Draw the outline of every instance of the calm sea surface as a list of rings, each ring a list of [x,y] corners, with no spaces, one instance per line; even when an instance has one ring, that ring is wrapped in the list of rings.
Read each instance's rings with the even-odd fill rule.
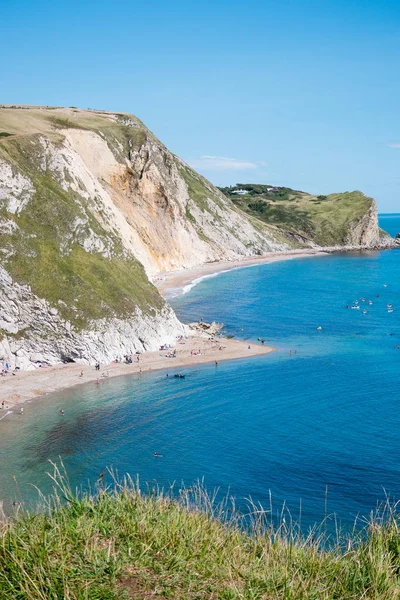
[[[400,499],[400,350],[395,347],[400,344],[400,251],[341,254],[295,260],[235,270],[201,282],[188,293],[171,301],[182,320],[215,320],[225,322],[225,333],[252,342],[260,336],[279,350],[270,356],[185,369],[186,380],[166,379],[164,372],[105,381],[99,386],[90,384],[25,405],[25,415],[11,414],[0,422],[0,497],[9,505],[14,500],[34,501],[36,493],[30,482],[47,492],[52,488],[46,473],[50,468],[49,460],[63,458],[74,486],[94,481],[108,465],[123,473],[139,474],[142,484],[155,481],[164,486],[189,484],[202,477],[210,489],[218,486],[236,497],[240,505],[247,496],[268,506],[270,490],[277,510],[285,501],[296,518],[301,498],[303,524],[310,524],[323,518],[326,486],[328,490],[328,512],[335,512],[346,526],[359,514],[367,515],[387,495]],[[400,215],[382,216],[380,225],[394,235],[400,230]],[[345,309],[362,296],[374,304],[360,303],[368,311]],[[388,314],[387,303],[393,303],[394,311]],[[154,451],[162,453],[162,458],[153,458]],[[62,406],[66,413],[62,418],[59,411]]]

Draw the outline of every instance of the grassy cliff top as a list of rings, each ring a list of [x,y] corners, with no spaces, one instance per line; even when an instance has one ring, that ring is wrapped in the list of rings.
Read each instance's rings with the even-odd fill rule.
[[[287,232],[301,235],[323,246],[342,244],[346,242],[350,224],[355,223],[375,205],[374,199],[366,196],[361,191],[356,191],[317,196],[289,188],[257,184],[236,184],[238,185],[219,189],[246,213],[253,216],[266,223],[273,224]]]
[[[74,127],[93,129],[107,125],[111,126],[116,123],[120,119],[132,119],[138,124],[144,125],[135,117],[127,113],[117,113],[88,109],[79,109],[75,107],[62,107],[15,105],[0,105],[0,134],[5,133],[11,135],[27,135],[40,133],[49,136],[54,135],[58,127]]]
[[[347,536],[343,546],[334,541],[327,550],[327,539],[317,529],[304,536],[294,527],[282,521],[278,528],[271,528],[266,520],[268,514],[256,510],[244,523],[227,505],[217,508],[201,487],[181,490],[179,502],[154,490],[146,496],[128,482],[108,491],[99,483],[96,496],[75,497],[58,472],[56,482],[58,495],[49,500],[42,513],[37,515],[19,514],[11,524],[0,526],[0,597],[4,600],[43,600],[68,598],[72,600],[162,599],[279,600],[393,600],[400,597],[400,538],[397,516],[390,511],[370,521],[363,533]]]
[[[99,133],[106,140],[117,159],[124,160],[131,149],[140,147],[147,137],[155,137],[138,118],[128,113],[115,113],[99,110],[58,107],[42,107],[15,105],[0,105],[0,159],[1,157],[1,148],[5,149],[17,139],[34,139],[41,135],[55,142],[62,142],[63,137],[60,131],[70,129],[80,129]]]

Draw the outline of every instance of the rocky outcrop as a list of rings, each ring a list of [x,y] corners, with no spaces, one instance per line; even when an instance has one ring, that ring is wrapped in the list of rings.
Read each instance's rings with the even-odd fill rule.
[[[346,241],[346,245],[352,246],[375,247],[381,245],[384,241],[381,236],[378,221],[378,212],[375,200],[369,208],[360,218],[355,221],[350,223],[348,227],[349,232]]]
[[[214,322],[210,323],[207,323],[203,321],[195,322],[189,324],[189,329],[194,332],[198,335],[205,335],[211,337],[213,337],[218,334],[223,327],[223,323],[218,323]]]
[[[293,246],[312,248],[325,248],[335,246],[373,247],[393,244],[390,237],[379,229],[376,201],[358,190],[322,195],[315,195],[286,187],[271,187],[267,185],[246,183],[220,189],[244,212],[264,223],[273,223]]]

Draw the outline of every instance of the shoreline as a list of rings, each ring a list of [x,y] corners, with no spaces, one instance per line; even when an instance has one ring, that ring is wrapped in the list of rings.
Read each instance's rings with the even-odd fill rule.
[[[321,257],[336,253],[349,252],[357,252],[368,251],[372,252],[396,249],[394,246],[370,247],[366,246],[331,246],[333,247],[299,249],[277,252],[272,252],[259,256],[252,256],[234,260],[216,261],[197,266],[192,268],[161,272],[151,278],[152,283],[157,287],[159,291],[167,300],[181,295],[186,293],[203,280],[217,276],[228,271],[251,267],[264,264],[302,258]]]
[[[295,259],[319,256],[326,256],[339,249],[333,249],[327,248],[322,250],[320,249],[296,250],[283,252],[273,252],[260,256],[255,257],[253,256],[231,261],[217,261],[201,265],[193,268],[161,272],[152,278],[152,282],[166,299],[175,297],[186,293],[192,289],[196,284],[205,279],[212,278],[229,271],[256,266],[258,265]],[[351,248],[351,250],[363,249],[361,248]]]
[[[200,336],[193,335],[175,345],[177,352],[176,358],[166,358],[166,351],[147,352],[140,355],[140,362],[132,364],[114,363],[102,366],[98,373],[92,365],[70,364],[59,364],[30,371],[21,371],[15,376],[10,374],[0,379],[0,422],[18,405],[52,393],[68,389],[84,383],[99,382],[107,378],[170,369],[172,374],[181,368],[263,355],[273,352],[275,348],[258,344],[248,342],[223,338],[210,339],[208,335]],[[153,278],[153,283],[166,299],[186,293],[202,280],[213,277],[228,271],[281,261],[319,256],[323,257],[335,252],[346,252],[368,250],[380,250],[385,248],[343,247],[300,250],[271,253],[262,256],[250,257],[233,261],[217,261],[189,269],[161,273]],[[1,403],[4,399],[5,405],[1,410]],[[196,351],[197,355],[192,355],[192,351]]]
[[[27,401],[42,397],[48,394],[71,388],[86,383],[100,384],[103,380],[126,375],[145,373],[162,370],[169,370],[172,376],[187,367],[266,355],[276,350],[270,346],[223,338],[216,338],[212,340],[208,337],[198,336],[191,336],[176,344],[176,358],[167,358],[168,351],[157,351],[144,353],[139,356],[140,360],[132,364],[116,363],[101,366],[100,371],[96,371],[94,366],[77,364],[60,364],[41,368],[31,371],[21,371],[15,376],[10,374],[0,378],[0,402],[5,401],[4,409],[0,409],[0,423],[17,406]]]

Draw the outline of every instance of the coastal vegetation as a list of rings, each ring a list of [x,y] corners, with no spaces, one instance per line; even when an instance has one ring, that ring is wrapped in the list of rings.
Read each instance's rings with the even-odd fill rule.
[[[349,242],[349,230],[373,208],[374,200],[359,191],[348,192],[325,195],[315,195],[285,187],[256,184],[238,184],[235,186],[220,188],[223,193],[233,201],[235,205],[248,214],[253,216],[265,223],[272,224],[280,228],[289,236],[298,236],[299,242],[302,237],[304,243],[313,242],[321,246],[344,245]]]
[[[175,495],[153,488],[141,494],[138,484],[127,478],[120,484],[112,475],[110,486],[106,486],[101,476],[95,493],[77,495],[72,492],[65,473],[54,466],[54,492],[51,498],[41,498],[42,510],[36,514],[27,514],[21,507],[9,522],[0,525],[0,596],[2,600],[95,599],[110,600],[164,598],[185,599],[312,600],[395,599],[400,597],[400,534],[395,507],[386,506],[365,524],[363,531],[332,540],[325,535],[325,524],[303,535],[289,518],[281,518],[278,525],[272,526],[270,513],[250,504],[247,514],[241,514],[229,500],[218,503],[200,485],[181,490]]]

